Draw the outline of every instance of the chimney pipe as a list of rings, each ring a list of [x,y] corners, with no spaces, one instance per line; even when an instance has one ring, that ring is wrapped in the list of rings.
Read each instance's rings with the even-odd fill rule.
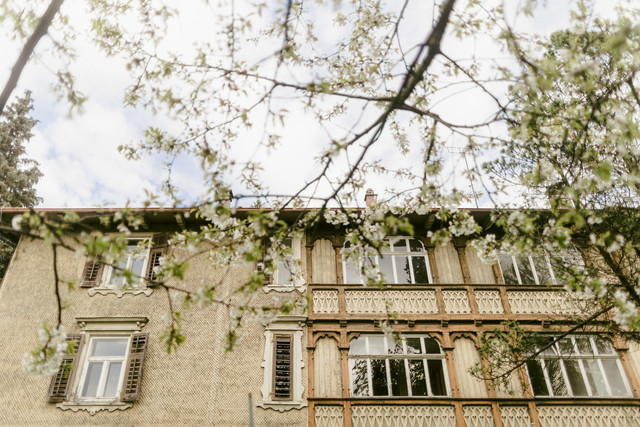
[[[377,196],[370,187],[369,189],[367,189],[364,200],[365,200],[366,206],[369,206],[377,202]]]

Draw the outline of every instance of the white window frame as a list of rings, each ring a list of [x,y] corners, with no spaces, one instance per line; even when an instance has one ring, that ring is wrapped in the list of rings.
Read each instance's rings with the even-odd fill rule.
[[[127,246],[134,241],[138,243],[146,240],[150,241],[145,249],[141,248],[141,252],[137,255],[144,259],[139,280],[134,279],[130,285],[126,283],[124,277],[121,284],[114,283],[110,283],[115,273],[114,265],[118,260],[111,259],[103,266],[104,270],[98,285],[88,290],[89,295],[101,294],[103,295],[115,293],[117,297],[121,297],[125,294],[145,294],[147,297],[153,293],[153,289],[147,288],[145,276],[149,263],[152,245],[151,241],[153,234],[141,234],[135,233],[127,237]],[[130,269],[133,262],[133,254],[128,251],[122,256],[127,256],[127,262],[125,268]]]
[[[121,401],[124,379],[127,368],[127,363],[131,350],[131,340],[134,333],[141,331],[148,321],[148,317],[77,317],[76,319],[84,336],[84,342],[76,359],[76,367],[78,375],[74,375],[70,386],[69,400],[56,405],[59,409],[76,411],[81,410],[87,411],[92,415],[101,410],[111,411],[128,409],[134,405],[130,402]],[[92,340],[96,338],[100,339],[109,338],[129,338],[118,383],[118,390],[115,398],[82,398],[82,391],[86,378],[86,373],[91,360],[90,353]]]
[[[410,397],[423,398],[442,398],[451,396],[451,391],[445,353],[439,341],[427,334],[407,334],[402,338],[403,354],[372,354],[369,345],[369,337],[384,337],[384,349],[389,348],[390,343],[393,342],[393,337],[387,335],[373,334],[363,334],[355,339],[365,339],[365,348],[366,354],[352,354],[350,348],[348,357],[349,371],[349,383],[350,393],[352,397],[364,398]],[[390,364],[390,360],[403,360],[405,369],[405,378],[408,395],[393,396]],[[425,378],[427,396],[413,396],[409,365],[409,360],[415,360],[422,361]],[[387,389],[387,395],[373,395],[373,380],[371,360],[374,359],[379,360],[384,358]],[[428,360],[436,360],[440,361],[442,368],[442,373],[445,384],[446,395],[434,395],[432,389],[428,369]],[[356,360],[366,360],[367,364],[367,376],[368,382],[367,387],[368,395],[355,395],[353,386],[354,382],[354,368]],[[407,347],[406,338],[420,338],[422,352],[418,354],[411,354],[407,352]],[[426,353],[424,338],[434,339],[437,343],[441,353]]]
[[[266,326],[264,334],[265,338],[264,350],[264,354],[262,366],[264,370],[263,384],[261,389],[262,401],[257,404],[257,407],[273,409],[277,410],[281,412],[296,409],[301,409],[307,406],[307,402],[303,400],[304,392],[304,385],[302,375],[302,371],[304,366],[302,341],[303,337],[303,327],[307,318],[304,316],[282,316],[278,317]],[[273,399],[274,371],[274,339],[276,335],[290,335],[292,338],[291,343],[292,347],[291,374],[291,400]]]
[[[78,384],[77,393],[77,398],[78,402],[96,402],[100,403],[107,402],[114,402],[119,400],[125,373],[127,367],[126,364],[130,350],[131,342],[131,334],[119,335],[107,334],[109,335],[91,335],[87,342],[87,349],[83,364],[82,374]],[[127,340],[124,356],[101,356],[103,357],[89,355],[93,346],[97,340],[120,340],[124,338],[128,339]],[[85,397],[81,395],[84,388],[87,377],[88,368],[91,362],[105,362],[103,365],[97,390],[98,397]],[[115,397],[103,397],[107,374],[110,364],[114,362],[120,362],[122,363],[117,386],[117,392]]]
[[[286,269],[291,278],[290,267],[294,263],[300,263],[300,267],[304,272],[305,264],[302,254],[303,254],[303,238],[299,237],[291,237],[291,255],[287,255],[284,259],[279,259],[275,261],[275,267],[273,273],[273,282],[264,287],[265,293],[274,290],[280,292],[289,292],[295,290],[302,292],[306,289],[304,277],[299,277],[296,281],[292,280],[285,282],[280,282],[280,276]]]
[[[503,254],[498,257],[499,262],[498,262],[503,279],[505,278],[501,259],[509,257],[513,265],[518,282],[517,284],[526,285],[541,285],[540,280],[536,265],[531,255],[521,256],[509,255]],[[529,263],[530,268],[533,274],[535,283],[523,283],[520,271],[519,263],[520,259],[526,259]],[[544,254],[545,265],[549,271],[552,282],[551,284],[557,284],[557,280],[548,255],[549,254]]]
[[[618,353],[609,341],[594,335],[585,335],[579,336],[573,335],[565,338],[571,340],[573,351],[569,353],[563,353],[559,343],[554,343],[553,346],[543,352],[535,358],[535,362],[539,362],[543,375],[548,394],[535,394],[529,366],[529,362],[525,363],[532,393],[537,397],[570,398],[627,398],[632,397],[630,385]],[[603,360],[615,360],[626,393],[622,395],[612,395],[611,379],[607,376],[607,372],[603,365]],[[573,390],[565,362],[568,360],[576,361],[580,371],[582,383],[586,386],[587,396],[575,395]],[[592,388],[587,373],[591,370],[585,365],[587,360],[595,361],[600,375],[604,382],[606,392],[605,396],[596,395]],[[547,365],[551,361],[557,361],[567,393],[566,395],[555,395]],[[576,338],[587,338],[592,352],[581,354]],[[600,353],[596,344],[597,339],[607,343],[612,353]]]
[[[424,244],[418,238],[407,236],[397,236],[386,239],[390,246],[381,250],[381,257],[390,256],[393,275],[392,282],[385,277],[386,283],[404,285],[411,285],[416,284],[413,262],[411,260],[416,257],[423,257],[426,268],[428,283],[424,284],[432,284],[433,280],[428,253]],[[397,265],[394,261],[395,256],[408,257],[411,283],[398,283]],[[346,246],[348,242],[345,242],[342,251],[342,263],[344,283],[348,283],[347,278],[349,265],[355,266],[354,259],[347,259],[346,253],[350,250]],[[360,272],[363,263],[371,261],[379,268],[380,264],[380,256],[375,250],[372,254],[358,260],[357,268]],[[423,250],[421,251],[410,251],[410,243],[411,239],[419,242]],[[395,243],[401,240],[405,240],[407,251],[395,251]],[[360,273],[360,283],[364,283],[364,279]]]

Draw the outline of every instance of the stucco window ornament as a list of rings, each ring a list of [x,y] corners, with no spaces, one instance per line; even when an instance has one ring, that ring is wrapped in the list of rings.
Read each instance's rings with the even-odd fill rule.
[[[305,316],[283,316],[277,318],[265,327],[265,346],[263,363],[264,375],[263,385],[261,389],[262,401],[256,406],[267,409],[272,409],[282,412],[294,409],[301,409],[307,406],[307,402],[303,399],[304,391],[302,372],[304,366],[303,359],[302,339],[303,335],[302,329],[306,320]]]
[[[138,399],[141,385],[143,364],[149,335],[140,331],[148,319],[144,317],[124,317],[112,318],[96,317],[94,318],[76,318],[83,332],[76,334],[67,334],[67,340],[73,342],[73,351],[65,356],[58,371],[52,379],[47,400],[63,410],[86,411],[92,415],[101,410],[111,411],[128,409]]]
[[[139,294],[150,295],[154,290],[146,285],[156,279],[156,270],[160,265],[166,249],[166,238],[161,235],[138,235],[127,239],[127,249],[118,259],[106,260],[99,260],[87,259],[79,286],[89,288],[88,293],[91,296],[98,294],[105,295],[114,294],[118,297],[128,294],[138,295]]]

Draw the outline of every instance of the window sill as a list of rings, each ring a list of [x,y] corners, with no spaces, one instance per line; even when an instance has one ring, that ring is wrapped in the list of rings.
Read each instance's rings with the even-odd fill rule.
[[[69,402],[65,402],[61,403],[57,403],[56,407],[66,411],[66,410],[70,410],[76,412],[83,410],[89,412],[90,415],[94,415],[97,411],[105,410],[111,412],[118,410],[123,410],[133,407],[132,403],[122,402],[116,402],[110,403],[98,402],[94,403],[86,402],[81,403]]]
[[[143,294],[146,296],[150,296],[153,292],[153,288],[148,288],[90,288],[88,292],[88,296],[93,296],[97,294],[104,295],[115,294],[119,298],[126,294],[136,295]]]
[[[271,409],[276,410],[280,412],[285,412],[294,409],[299,410],[307,407],[307,402],[287,401],[266,401],[261,403],[257,404],[258,407],[265,409]]]

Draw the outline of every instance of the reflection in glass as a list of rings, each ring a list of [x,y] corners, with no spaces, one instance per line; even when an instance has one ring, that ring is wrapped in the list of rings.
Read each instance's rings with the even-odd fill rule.
[[[588,392],[577,360],[564,360],[565,366],[570,385],[574,396],[588,396]]]
[[[421,346],[421,339],[419,338],[406,338],[407,353],[410,354],[420,354],[422,353]]]
[[[511,256],[509,255],[499,255],[499,261],[503,276],[505,284],[519,284],[518,280]]]
[[[594,396],[607,396],[607,392],[605,383],[597,361],[592,359],[583,360],[583,362],[586,366],[586,376]]]
[[[538,255],[532,257],[535,267],[538,278],[538,284],[550,284],[554,283],[551,274],[547,260],[546,255]]]
[[[425,338],[424,337],[426,353],[429,354],[440,354],[441,350],[439,344],[434,338],[426,337]]]
[[[382,355],[386,353],[385,343],[384,336],[372,336],[368,337],[369,343],[369,349],[368,354]]]
[[[413,396],[427,396],[428,394],[423,360],[410,360],[409,363],[410,374],[412,393]]]
[[[546,366],[547,370],[551,384],[552,389],[555,396],[563,396],[567,395],[567,389],[558,360],[546,360]]]
[[[536,360],[530,360],[526,363],[529,376],[534,395],[539,396],[548,396],[549,393],[540,361]]]
[[[396,267],[397,280],[396,283],[403,284],[412,284],[411,275],[409,264],[409,256],[394,256]]]
[[[424,256],[413,256],[412,259],[414,275],[415,279],[414,282],[420,284],[425,284],[429,283],[429,279],[427,271],[426,262]]]
[[[608,380],[612,396],[624,396],[628,395],[624,382],[624,381],[619,368],[618,361],[614,359],[603,359],[602,363],[606,377]]]
[[[357,396],[369,396],[368,383],[367,360],[353,360],[353,359],[349,361],[350,363],[350,368],[352,380],[352,395]]]
[[[387,396],[388,394],[386,371],[385,359],[371,359],[371,372],[373,392],[373,396]]]
[[[534,284],[536,283],[533,271],[529,257],[517,257],[517,263],[521,281],[522,284]]]
[[[379,269],[383,277],[384,282],[389,283],[395,283],[394,278],[392,260],[392,256],[386,255],[388,256],[383,256],[379,258]]]
[[[405,359],[389,359],[392,394],[394,396],[409,396],[406,377],[405,363]]]
[[[431,391],[434,396],[444,396],[447,394],[443,368],[441,360],[427,360],[427,365],[431,388]]]

